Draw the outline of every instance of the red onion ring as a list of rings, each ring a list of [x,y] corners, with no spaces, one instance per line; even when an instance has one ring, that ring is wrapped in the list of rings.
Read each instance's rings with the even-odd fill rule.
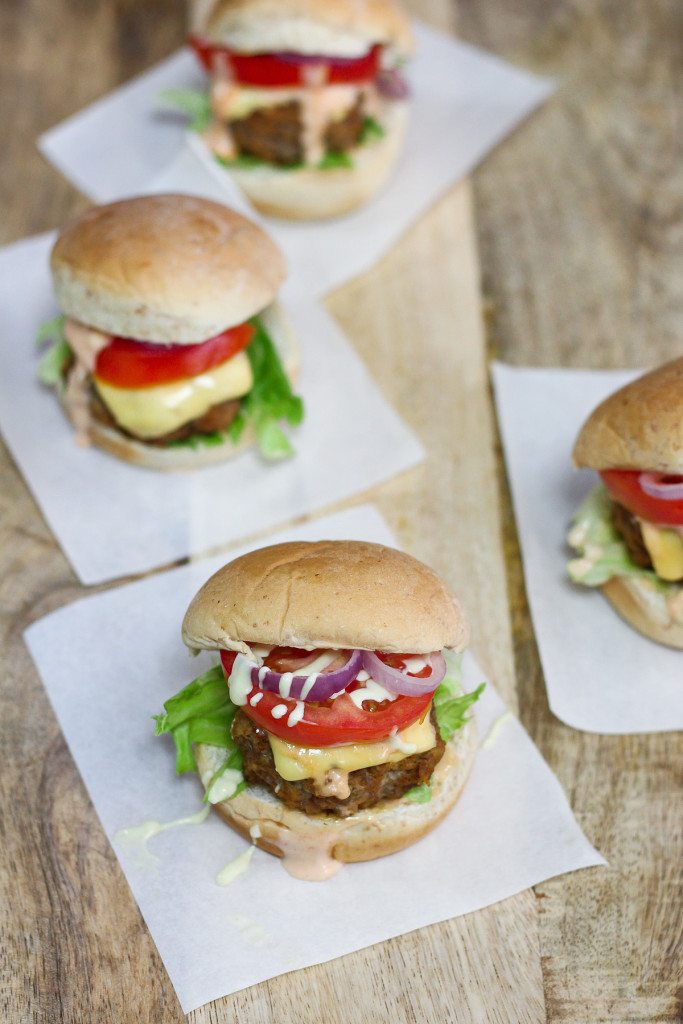
[[[344,690],[356,677],[362,663],[362,653],[358,650],[354,650],[344,665],[335,671],[307,674],[296,674],[291,672],[279,673],[264,666],[260,668],[256,665],[251,671],[252,684],[261,689],[280,694],[283,698],[287,698],[312,702],[323,702],[334,694]]]
[[[650,496],[661,500],[670,501],[676,501],[683,500],[683,478],[670,483],[666,482],[667,478],[674,476],[678,478],[679,474],[671,474],[648,472],[642,472],[638,478],[639,485],[644,492]]]
[[[420,655],[431,669],[430,677],[420,678],[409,675],[405,670],[396,669],[386,664],[373,652],[363,651],[362,656],[363,666],[370,675],[372,679],[391,692],[409,696],[419,696],[435,690],[446,674],[447,668],[445,660],[439,652],[426,655]]]
[[[375,81],[376,87],[380,95],[387,99],[398,100],[407,100],[410,94],[410,87],[406,79],[398,69],[385,69],[380,72]]]

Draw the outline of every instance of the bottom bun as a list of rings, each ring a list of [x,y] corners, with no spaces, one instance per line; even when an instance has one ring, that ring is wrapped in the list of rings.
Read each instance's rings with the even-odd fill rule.
[[[298,170],[285,170],[267,167],[249,169],[229,168],[229,173],[258,210],[267,215],[300,220],[322,219],[342,215],[360,206],[372,197],[385,183],[394,165],[404,138],[407,121],[408,103],[392,100],[383,119],[385,134],[380,140],[372,140],[351,151],[353,167],[324,170],[305,168]]]
[[[86,435],[87,441],[123,461],[149,469],[165,471],[180,471],[196,469],[229,460],[254,444],[254,433],[247,423],[239,442],[234,443],[228,438],[222,444],[200,445],[195,448],[184,445],[156,446],[131,437],[90,417],[82,432]],[[289,379],[294,384],[298,375],[299,361],[299,351],[298,344],[290,323],[282,308],[276,303],[266,309],[261,316],[272,338]],[[78,426],[78,410],[82,408],[83,398],[69,395],[68,389],[63,389],[59,397],[66,412],[74,426]]]
[[[602,591],[620,616],[639,632],[655,642],[683,651],[683,622],[677,621],[668,615],[665,602],[660,593],[654,594],[648,583],[637,578],[613,577],[602,586]]]
[[[419,840],[438,825],[455,804],[470,773],[476,747],[476,725],[472,718],[449,742],[432,778],[432,798],[425,804],[402,799],[386,801],[343,818],[328,814],[307,815],[301,811],[287,807],[269,791],[260,786],[250,786],[237,796],[214,805],[221,817],[244,837],[268,852],[282,858],[285,868],[295,877],[310,880],[322,880],[331,876],[345,863],[367,861],[397,852]],[[225,754],[220,749],[199,744],[195,751],[200,776],[206,788]]]

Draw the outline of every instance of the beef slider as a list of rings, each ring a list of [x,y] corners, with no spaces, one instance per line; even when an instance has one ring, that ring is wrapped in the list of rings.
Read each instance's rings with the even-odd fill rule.
[[[436,766],[443,756],[445,745],[440,736],[432,708],[431,717],[437,739],[436,747],[423,753],[410,755],[397,762],[386,763],[350,772],[348,776],[350,796],[343,800],[333,796],[321,796],[316,793],[314,779],[288,782],[277,773],[267,732],[249,719],[242,711],[238,711],[233,722],[232,735],[243,756],[243,773],[247,783],[264,786],[273,793],[287,806],[309,814],[330,813],[344,817],[383,801],[401,798],[410,788],[429,782]]]

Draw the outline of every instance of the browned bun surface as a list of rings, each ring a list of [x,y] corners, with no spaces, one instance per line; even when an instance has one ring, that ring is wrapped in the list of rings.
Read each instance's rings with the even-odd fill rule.
[[[63,312],[76,320],[107,333],[140,340],[194,344],[208,339],[260,312],[273,301],[285,276],[285,261],[278,247],[259,226],[225,206],[199,197],[178,194],[141,196],[90,209],[63,229],[52,250],[51,263],[55,290]]]
[[[436,827],[457,802],[471,770],[476,747],[476,723],[472,720],[455,733],[433,775],[431,800],[421,804],[400,799],[383,802],[342,819],[332,814],[309,815],[285,806],[271,793],[260,787],[250,787],[235,797],[214,805],[221,817],[248,840],[255,838],[252,831],[256,825],[260,834],[254,839],[258,846],[270,853],[298,860],[325,857],[344,863],[372,860],[398,851],[416,842]],[[215,771],[210,748],[198,744],[195,750],[200,776],[206,786]]]
[[[228,45],[241,52],[250,53],[286,51],[344,57],[359,57],[373,44],[384,44],[400,56],[410,55],[414,45],[410,23],[405,11],[396,0],[217,0],[212,4],[204,1],[197,5],[197,14],[193,20],[194,30],[211,41]]]
[[[191,602],[182,624],[183,639],[190,648],[224,649],[248,652],[250,643],[284,646],[345,649],[354,648],[392,652],[426,653],[444,648],[463,650],[469,632],[462,607],[437,574],[421,562],[404,553],[381,545],[355,541],[321,541],[317,542],[291,542],[261,548],[233,560],[211,577]]]
[[[649,612],[645,595],[640,593],[639,586],[640,581],[636,578],[614,577],[601,586],[602,592],[622,618],[643,635],[656,642],[683,651],[683,623],[672,620],[666,623],[654,617]]]
[[[577,466],[600,470],[613,468],[675,473],[683,473],[683,357],[665,364],[639,378],[612,394],[595,409],[581,429],[573,451],[573,460]]]

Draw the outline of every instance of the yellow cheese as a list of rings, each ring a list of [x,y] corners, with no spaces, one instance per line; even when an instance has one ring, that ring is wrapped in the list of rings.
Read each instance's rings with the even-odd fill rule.
[[[285,781],[297,781],[310,778],[321,780],[332,768],[345,773],[389,762],[397,762],[413,754],[426,752],[436,745],[435,731],[428,716],[424,721],[414,723],[395,736],[378,742],[350,744],[324,748],[304,747],[284,741],[277,737],[269,735],[276,770]]]
[[[216,404],[243,396],[251,390],[253,378],[249,359],[245,352],[240,352],[229,360],[207,372],[171,383],[147,388],[129,389],[112,386],[95,377],[94,381],[97,391],[119,425],[140,438],[160,437],[201,416]]]
[[[214,87],[212,99],[216,115],[224,120],[238,120],[246,118],[257,109],[294,102],[301,102],[306,90],[299,88],[271,88],[243,87],[233,83],[227,84],[219,81]],[[355,104],[358,94],[358,87],[351,85],[331,85],[321,89],[319,102],[330,120],[341,119]]]
[[[668,581],[675,581],[683,579],[683,537],[679,531],[675,529],[657,527],[642,520],[640,522],[644,543],[650,555],[656,574],[662,579]]]

